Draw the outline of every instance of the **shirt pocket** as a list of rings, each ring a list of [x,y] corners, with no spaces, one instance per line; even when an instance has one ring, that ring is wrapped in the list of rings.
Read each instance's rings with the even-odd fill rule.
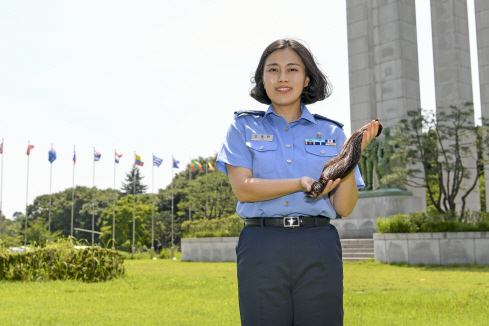
[[[253,159],[253,166],[252,170],[255,178],[258,174],[265,174],[270,173],[274,171],[276,166],[277,152],[277,142],[259,141],[252,141],[246,143],[252,155]]]
[[[337,155],[336,146],[311,145],[306,145],[306,153],[307,159],[308,171],[310,175],[313,179],[318,180],[323,170],[325,164],[332,158]]]

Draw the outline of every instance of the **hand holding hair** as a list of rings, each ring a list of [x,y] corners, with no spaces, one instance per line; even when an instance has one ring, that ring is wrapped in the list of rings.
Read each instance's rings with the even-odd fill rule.
[[[334,181],[339,178],[342,179],[352,172],[359,162],[361,155],[361,151],[367,147],[369,142],[375,137],[377,137],[381,134],[383,127],[378,118],[369,124],[354,132],[350,138],[344,144],[341,154],[335,157],[326,163],[321,174],[319,181],[314,182],[311,187],[311,191],[306,192],[306,197],[311,198],[317,198],[324,190],[330,180]],[[375,134],[375,130],[378,125],[378,130]]]

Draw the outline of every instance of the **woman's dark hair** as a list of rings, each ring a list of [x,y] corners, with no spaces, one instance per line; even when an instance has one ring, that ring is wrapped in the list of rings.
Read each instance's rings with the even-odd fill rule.
[[[271,101],[267,94],[263,84],[263,77],[264,67],[266,60],[270,54],[277,50],[286,49],[292,49],[299,55],[305,66],[305,74],[309,79],[308,86],[304,88],[301,97],[301,102],[305,104],[311,104],[323,100],[331,95],[332,91],[332,87],[326,76],[321,71],[318,67],[315,57],[312,54],[304,45],[293,39],[280,39],[270,44],[264,51],[261,57],[254,77],[252,77],[251,82],[255,84],[249,95],[259,102],[265,104],[271,104]]]

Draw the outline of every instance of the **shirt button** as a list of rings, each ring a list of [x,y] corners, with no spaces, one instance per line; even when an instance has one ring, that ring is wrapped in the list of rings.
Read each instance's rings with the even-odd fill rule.
[[[320,153],[323,154],[326,152],[323,150],[322,149]]]
[[[290,148],[290,144],[287,144],[286,147],[289,148]]]
[[[287,127],[286,126],[285,131],[288,131],[290,129]]]
[[[286,202],[285,205],[287,208],[289,206],[289,202]]]
[[[286,163],[289,163],[290,165],[291,161],[290,159],[286,161],[288,162]]]
[[[263,149],[263,146],[260,146],[259,149]],[[323,152],[324,152],[324,151],[323,150]]]

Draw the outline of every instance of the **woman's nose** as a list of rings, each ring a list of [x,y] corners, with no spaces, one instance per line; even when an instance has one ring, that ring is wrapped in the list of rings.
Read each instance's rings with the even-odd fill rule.
[[[288,81],[288,79],[287,75],[285,71],[282,71],[279,76],[279,82],[283,82]]]

